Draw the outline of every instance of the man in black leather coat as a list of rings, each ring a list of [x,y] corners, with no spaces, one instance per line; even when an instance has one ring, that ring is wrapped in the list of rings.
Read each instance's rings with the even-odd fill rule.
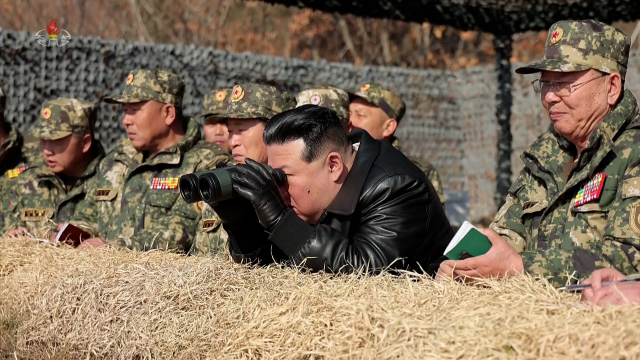
[[[347,272],[360,269],[369,272],[377,272],[384,269],[404,269],[435,274],[445,249],[454,234],[435,190],[421,170],[389,143],[375,140],[363,130],[347,135],[334,111],[312,105],[307,105],[275,115],[266,126],[263,137],[267,148],[269,166],[284,171],[287,181],[280,188],[264,165],[248,159],[245,164],[237,165],[233,178],[234,188],[242,197],[218,203],[214,208],[219,215],[229,236],[229,246],[232,257],[237,262],[257,262],[264,264],[276,261],[289,260],[312,271]]]

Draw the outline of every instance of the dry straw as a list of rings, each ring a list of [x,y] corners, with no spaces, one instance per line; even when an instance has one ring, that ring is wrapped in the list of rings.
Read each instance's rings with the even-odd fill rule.
[[[342,359],[480,359],[489,358],[540,359],[609,359],[638,358],[640,353],[640,307],[592,308],[579,304],[577,295],[560,294],[545,283],[527,278],[490,282],[482,286],[468,286],[452,282],[438,283],[422,277],[405,275],[398,278],[386,274],[374,277],[306,274],[296,270],[275,267],[258,269],[232,263],[225,258],[188,257],[158,252],[139,253],[109,249],[87,250],[60,248],[27,240],[0,239],[0,357],[12,359]]]

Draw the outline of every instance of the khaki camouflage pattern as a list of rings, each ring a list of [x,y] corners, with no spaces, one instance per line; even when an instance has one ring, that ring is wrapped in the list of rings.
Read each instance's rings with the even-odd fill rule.
[[[399,122],[404,116],[406,109],[405,102],[394,92],[377,83],[368,83],[361,86],[353,95],[361,98],[383,110],[389,117],[394,119]]]
[[[91,102],[70,98],[58,98],[53,100],[48,100],[43,103],[41,108],[40,115],[37,121],[34,134],[37,138],[45,140],[55,140],[64,138],[72,134],[81,135],[94,133],[93,132],[97,116],[97,106]]]
[[[526,272],[547,278],[556,286],[585,279],[597,268],[614,267],[625,274],[636,273],[640,267],[640,147],[640,114],[636,100],[630,91],[626,91],[621,101],[607,117],[596,128],[590,137],[586,147],[575,165],[572,157],[575,147],[565,139],[554,132],[548,132],[537,140],[521,157],[525,167],[510,189],[505,203],[495,217],[490,227],[503,237],[521,254]],[[600,198],[576,207],[575,198],[580,189],[597,174],[603,172],[607,174]],[[565,180],[565,166],[575,167]]]
[[[277,114],[291,109],[295,107],[295,100],[291,93],[279,91],[275,86],[263,85],[254,83],[238,84],[232,89],[230,103],[227,112],[227,118],[242,119],[250,119],[255,118],[268,120]]]
[[[110,103],[134,103],[152,100],[162,103],[174,105],[181,108],[185,89],[185,83],[182,77],[170,72],[159,69],[150,70],[140,69],[131,72],[126,78],[124,90],[120,96],[105,97],[105,102]]]
[[[435,189],[442,204],[445,205],[445,200],[442,183],[440,176],[436,168],[432,164],[427,161],[414,158],[405,154],[409,160],[410,160],[423,171]],[[394,138],[392,142],[392,146],[398,150],[402,152],[401,143],[398,138]]]
[[[66,223],[73,217],[78,204],[84,200],[90,189],[95,187],[96,174],[99,163],[104,156],[104,150],[101,144],[97,141],[95,149],[94,157],[83,174],[71,187],[67,186],[59,176],[51,172],[47,166],[41,165],[28,169],[17,178],[11,189],[4,198],[9,203],[2,205],[7,211],[4,226],[4,231],[24,227],[28,229],[30,233],[38,237],[46,237],[49,231],[56,230],[58,223]]]
[[[550,71],[569,72],[593,69],[606,73],[619,73],[624,80],[626,75],[631,39],[616,28],[600,22],[592,20],[575,21],[571,20],[558,21],[551,26],[545,46],[544,56],[541,60],[527,65],[516,70],[520,74],[527,74],[539,72],[545,70]]]
[[[204,118],[207,119],[211,117],[216,118],[226,118],[226,115],[229,104],[230,104],[231,96],[230,96],[232,89],[217,89],[211,91],[204,96]]]
[[[201,214],[198,218],[196,234],[193,247],[190,253],[196,255],[214,255],[218,253],[228,253],[228,235],[222,225],[221,220],[215,212],[212,207],[203,202],[201,203],[202,209]]]
[[[349,121],[349,94],[345,91],[334,87],[326,86],[324,87],[317,87],[305,90],[297,94],[296,99],[296,107],[310,104],[320,106],[335,111],[345,127],[346,127]]]
[[[43,164],[43,160],[40,152],[39,141],[32,136],[29,132],[23,137],[16,128],[9,124],[3,124],[7,129],[8,137],[0,148],[0,226],[6,222],[5,217],[8,201],[12,200],[10,195],[14,181],[22,174],[13,170],[22,169]],[[13,176],[18,175],[14,179],[9,176]],[[15,171],[15,175],[10,173]]]
[[[143,162],[143,153],[135,150],[128,139],[123,139],[102,161],[99,168],[95,187],[81,204],[71,223],[116,247],[138,250],[161,249],[189,252],[192,247],[196,229],[196,222],[200,210],[193,204],[187,204],[180,195],[177,185],[177,179],[184,174],[211,169],[215,169],[217,163],[230,161],[230,155],[216,145],[201,140],[198,123],[190,118],[185,136],[178,143]],[[152,189],[151,184],[154,178],[170,178],[176,180],[176,188],[160,189]]]

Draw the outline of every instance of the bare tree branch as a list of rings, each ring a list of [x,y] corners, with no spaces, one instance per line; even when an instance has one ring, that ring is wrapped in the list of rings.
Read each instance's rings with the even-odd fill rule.
[[[139,31],[139,41],[153,41],[153,39],[149,33],[145,25],[141,15],[140,10],[137,5],[137,0],[128,0],[131,5],[134,16],[136,20]]]
[[[337,15],[338,23],[343,40],[350,53],[351,53],[354,59],[354,63],[358,65],[362,64],[362,62],[356,51],[355,47],[349,33],[349,30],[347,24],[342,15]]]
[[[388,23],[386,19],[382,22],[380,38],[383,52],[383,56],[384,62],[387,65],[391,64],[392,60],[389,39],[389,33],[387,27]]]

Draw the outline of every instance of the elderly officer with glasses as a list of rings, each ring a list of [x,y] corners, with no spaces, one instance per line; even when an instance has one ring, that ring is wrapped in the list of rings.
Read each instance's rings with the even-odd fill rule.
[[[617,29],[593,20],[556,22],[550,29],[542,59],[516,70],[520,74],[540,73],[540,78],[532,83],[553,126],[553,130],[543,135],[521,155],[525,167],[510,189],[506,202],[498,212],[489,229],[480,230],[491,240],[492,248],[485,255],[458,261],[445,261],[440,265],[439,276],[467,279],[471,277],[502,277],[525,273],[549,279],[554,285],[586,279],[595,269],[612,267],[625,274],[636,273],[640,265],[640,119],[637,102],[633,94],[624,88],[630,44],[630,39]]]

